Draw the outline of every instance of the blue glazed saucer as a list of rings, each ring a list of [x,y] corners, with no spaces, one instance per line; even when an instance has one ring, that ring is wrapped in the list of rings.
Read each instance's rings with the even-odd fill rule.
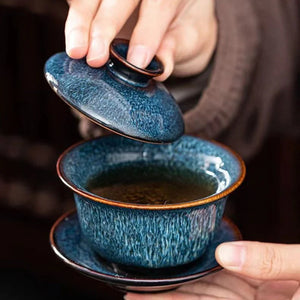
[[[51,229],[50,238],[51,245],[57,256],[70,266],[85,275],[103,282],[121,290],[141,292],[152,292],[168,290],[176,288],[185,283],[193,281],[212,273],[221,269],[215,259],[215,249],[220,243],[237,240],[241,239],[241,234],[235,225],[227,219],[223,219],[219,231],[203,256],[198,260],[192,263],[180,267],[156,270],[131,271],[104,260],[97,255],[88,245],[82,237],[77,215],[77,212],[72,211],[65,214],[58,219]]]
[[[59,53],[49,58],[45,65],[45,76],[52,89],[70,106],[84,115],[97,124],[118,134],[141,141],[155,143],[168,143],[176,140],[184,133],[184,124],[181,112],[174,99],[162,84],[154,80],[153,77],[161,75],[163,71],[163,67],[160,61],[155,57],[146,69],[140,69],[126,61],[128,41],[123,39],[115,39],[111,45],[110,50],[110,58],[104,67],[98,68],[92,68],[88,66],[85,59],[75,60],[68,57],[66,53]]]

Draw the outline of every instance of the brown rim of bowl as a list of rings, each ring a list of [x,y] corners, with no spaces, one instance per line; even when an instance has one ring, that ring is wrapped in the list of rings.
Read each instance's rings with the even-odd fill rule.
[[[187,208],[194,207],[206,204],[219,200],[224,197],[228,195],[232,192],[239,186],[240,186],[244,179],[245,178],[246,170],[245,164],[239,154],[232,150],[228,147],[218,142],[201,138],[203,140],[207,141],[220,147],[229,152],[232,156],[236,158],[239,164],[241,171],[239,178],[237,179],[235,183],[221,192],[208,197],[197,200],[193,200],[189,202],[178,203],[174,204],[158,205],[136,204],[131,203],[121,202],[104,198],[91,193],[78,187],[73,183],[67,179],[61,167],[61,163],[64,157],[72,150],[82,144],[87,143],[91,141],[105,138],[106,136],[95,138],[79,142],[67,148],[59,157],[56,166],[57,174],[64,184],[72,190],[79,195],[89,199],[90,200],[108,205],[117,206],[117,207],[134,209],[151,210],[163,210],[182,209]],[[201,139],[197,137],[193,137],[199,139]]]
[[[122,57],[119,53],[115,51],[114,46],[118,45],[119,44],[124,44],[129,45],[129,40],[120,38],[117,38],[112,41],[110,45],[110,55],[111,55],[117,59],[129,68],[141,74],[147,75],[152,77],[156,77],[164,73],[164,68],[162,63],[160,59],[156,56],[155,55],[153,59],[157,61],[159,65],[159,67],[155,70],[150,70],[146,68],[145,69],[137,67],[129,62],[128,62],[126,58]]]
[[[99,273],[87,267],[83,266],[64,256],[60,252],[54,237],[55,230],[64,219],[76,212],[76,209],[71,209],[59,217],[52,226],[50,232],[49,236],[50,244],[52,248],[55,253],[61,260],[69,265],[74,268],[80,271],[85,273],[89,273],[95,275],[99,275]],[[239,229],[231,219],[223,216],[222,220],[226,222],[231,227],[234,232],[235,237],[237,241],[243,238],[241,233]],[[224,268],[219,265],[216,266],[200,273],[203,274],[214,272]],[[133,278],[127,277],[125,282],[129,282],[133,284],[138,282],[138,283],[142,282],[140,278]],[[113,275],[105,274],[105,278],[110,278],[114,280],[118,282],[121,277],[119,278]],[[184,276],[191,280],[200,278],[197,273],[192,275]],[[142,279],[143,284],[144,283],[152,282],[156,279]],[[160,282],[167,282],[171,279],[167,278],[168,279],[160,279]],[[179,282],[182,277],[178,277]]]

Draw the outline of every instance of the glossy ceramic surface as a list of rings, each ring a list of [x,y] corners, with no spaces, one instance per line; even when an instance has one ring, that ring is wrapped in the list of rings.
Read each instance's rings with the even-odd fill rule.
[[[76,270],[90,277],[104,282],[115,287],[125,290],[138,291],[161,291],[175,288],[185,283],[198,279],[222,268],[216,262],[214,253],[217,246],[223,242],[232,241],[241,239],[241,236],[237,228],[229,221],[224,219],[221,224],[220,228],[211,242],[203,256],[198,260],[191,264],[183,266],[180,268],[171,268],[163,270],[149,271],[137,273],[121,268],[115,264],[111,263],[100,258],[87,244],[84,237],[81,232],[77,215],[75,212],[64,214],[53,226],[50,235],[51,246],[60,259]]]
[[[174,143],[157,145],[143,143],[127,139],[120,136],[108,136],[82,143],[74,146],[66,151],[60,158],[58,162],[58,174],[65,184],[75,192],[75,199],[82,232],[88,243],[103,257],[112,262],[138,267],[159,268],[176,266],[192,262],[203,254],[219,228],[228,194],[238,186],[243,180],[245,173],[244,165],[237,155],[217,144],[205,140],[184,136]],[[216,182],[218,187],[215,194],[205,198],[177,204],[157,205],[146,205],[126,203],[99,197],[87,191],[88,182],[103,172],[122,166],[133,166],[138,165],[146,170],[164,166],[172,176],[181,177],[181,173],[173,173],[180,168],[188,169],[195,175],[192,180],[201,180],[202,174],[210,174],[210,178]]]
[[[177,139],[184,133],[184,125],[181,112],[174,99],[162,84],[152,79],[162,73],[162,66],[158,59],[154,59],[146,69],[139,69],[126,61],[128,41],[119,39],[112,42],[110,59],[105,66],[96,69],[88,66],[85,59],[75,60],[68,57],[66,53],[59,53],[49,58],[45,65],[45,76],[52,89],[69,105],[83,114],[96,123],[110,130],[133,139],[155,143],[168,143]]]

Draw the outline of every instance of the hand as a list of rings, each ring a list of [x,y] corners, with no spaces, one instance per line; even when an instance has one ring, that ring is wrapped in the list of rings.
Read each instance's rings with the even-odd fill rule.
[[[240,242],[225,243],[219,246],[216,251],[216,257],[218,261],[226,270],[221,271],[206,277],[193,284],[185,285],[175,291],[161,294],[155,294],[141,295],[130,293],[126,295],[126,300],[197,300],[227,299],[238,300],[248,299],[251,300],[296,300],[300,299],[300,245],[285,245],[238,241]]]
[[[109,44],[119,34],[123,37],[130,38],[130,43],[127,58],[129,62],[141,68],[145,68],[150,62],[155,54],[160,58],[164,65],[165,71],[157,80],[165,80],[172,72],[177,76],[190,76],[201,72],[207,65],[216,47],[217,35],[217,23],[214,8],[214,0],[100,0],[91,0],[87,1],[77,0],[68,0],[70,7],[65,27],[66,51],[71,58],[78,59],[86,56],[87,62],[91,67],[100,67],[108,60],[109,52]]]

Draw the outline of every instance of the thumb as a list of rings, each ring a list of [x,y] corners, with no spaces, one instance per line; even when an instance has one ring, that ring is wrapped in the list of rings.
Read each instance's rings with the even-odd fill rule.
[[[216,250],[216,259],[224,268],[237,273],[257,279],[267,279],[290,280],[300,280],[300,245],[294,245],[276,244],[255,242],[237,241],[239,242],[222,243]]]

